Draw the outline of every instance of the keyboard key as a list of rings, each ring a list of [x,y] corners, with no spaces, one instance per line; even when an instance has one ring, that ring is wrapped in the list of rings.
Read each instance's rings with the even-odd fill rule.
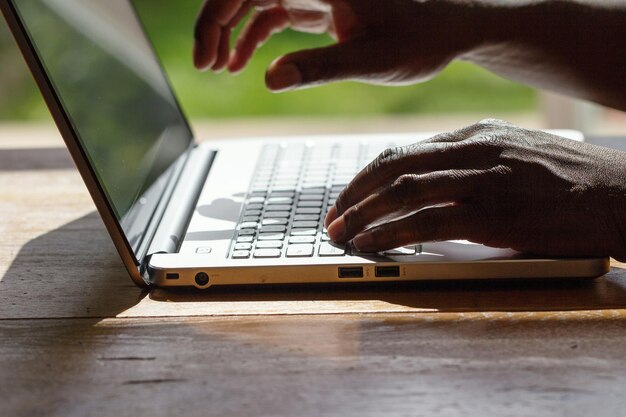
[[[319,223],[315,221],[294,221],[292,226],[294,229],[299,228],[316,228],[318,227]]]
[[[254,258],[279,258],[281,255],[281,250],[279,249],[257,249],[254,253]]]
[[[248,204],[253,204],[257,203],[258,204],[262,204],[265,202],[265,198],[263,197],[252,197],[248,199]]]
[[[295,190],[296,192],[295,186],[274,186],[272,189],[273,192],[288,192],[295,193]]]
[[[263,204],[255,203],[251,204],[249,204],[246,206],[246,210],[262,210],[263,208]]]
[[[284,225],[269,225],[265,226],[262,226],[260,230],[261,233],[280,233],[285,232],[287,227]]]
[[[272,197],[268,199],[267,204],[270,205],[290,205],[294,202],[292,198],[284,197]]]
[[[294,221],[313,221],[318,222],[320,218],[320,214],[298,214],[294,217]]]
[[[324,195],[322,194],[304,194],[299,197],[299,201],[323,201],[324,199]]]
[[[260,217],[258,216],[247,216],[242,219],[242,223],[251,222],[258,223],[258,222],[260,219]]]
[[[288,219],[284,218],[267,218],[262,221],[262,225],[264,226],[279,225],[286,225],[289,223]]]
[[[321,194],[325,193],[326,189],[325,187],[314,187],[306,188],[308,187],[303,187],[301,194]]]
[[[315,214],[319,215],[321,212],[321,208],[307,207],[300,207],[296,209],[296,214]]]
[[[259,249],[281,249],[283,245],[282,241],[261,241],[257,243],[256,248]]]
[[[310,186],[308,185],[314,186],[323,187],[326,185],[327,181],[327,176],[325,175],[323,176],[305,176],[304,179],[303,184],[306,186]]]
[[[243,222],[240,227],[242,229],[255,229],[258,227],[258,223],[254,222]]]
[[[237,238],[237,242],[239,242],[248,243],[253,242],[254,238],[253,236],[240,236]]]
[[[269,205],[271,206],[267,206],[266,212],[286,211],[289,211],[293,208],[289,205]]]
[[[199,254],[208,254],[212,252],[212,247],[199,247],[196,249],[196,253]]]
[[[251,190],[254,193],[263,192],[267,192],[267,191],[269,188],[269,186],[265,185],[254,185]]]
[[[319,251],[319,256],[324,257],[344,256],[346,254],[346,250],[344,246],[341,246],[329,243],[321,243]]]
[[[315,243],[316,239],[312,236],[293,236],[289,238],[289,243],[292,244],[300,244]]]
[[[252,247],[251,243],[237,243],[235,246],[235,251],[251,250],[252,248]]]
[[[247,210],[244,212],[244,216],[247,217],[256,216],[260,216],[262,212],[260,211],[262,210]]]
[[[264,218],[264,219],[275,218],[289,218],[291,214],[289,211],[281,211],[279,212],[269,212],[265,213]]]
[[[293,236],[313,236],[317,234],[317,229],[292,229],[291,234]]]
[[[321,241],[326,242],[330,241],[331,240],[327,233],[323,233],[321,239]]]
[[[261,233],[258,238],[260,241],[271,240],[275,240],[280,241],[284,240],[285,236],[284,233]]]
[[[239,236],[252,236],[256,234],[256,229],[241,229],[239,232]]]
[[[273,198],[293,198],[295,193],[291,192],[274,192],[270,194],[270,199]]]
[[[239,251],[234,251],[232,256],[234,260],[235,259],[248,259],[250,256],[250,251],[246,250],[237,250]]]
[[[322,188],[326,186],[326,182],[325,181],[323,182],[307,182],[303,183],[303,188],[311,189],[312,188]]]
[[[304,207],[320,207],[322,206],[322,202],[320,201],[299,201],[297,204],[298,209],[299,208]]]
[[[295,245],[291,245],[287,248],[286,257],[309,257],[313,256],[314,252],[314,246],[311,244],[299,244]]]

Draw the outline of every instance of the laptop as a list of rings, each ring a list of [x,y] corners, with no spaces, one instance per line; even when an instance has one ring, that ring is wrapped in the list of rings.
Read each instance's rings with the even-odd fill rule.
[[[322,225],[325,213],[354,175],[385,148],[417,142],[432,136],[428,134],[335,136],[229,140],[198,145],[131,3],[127,0],[9,0],[0,2],[0,6],[129,274],[138,286],[206,288],[225,285],[372,282],[433,280],[548,278],[588,278],[601,276],[609,271],[609,259],[542,259],[462,241],[425,243],[376,254],[359,253],[330,241]],[[573,139],[582,139],[580,133],[562,132]]]

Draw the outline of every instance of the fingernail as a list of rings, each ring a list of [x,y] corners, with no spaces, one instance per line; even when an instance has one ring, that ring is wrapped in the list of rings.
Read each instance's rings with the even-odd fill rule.
[[[357,250],[361,252],[366,252],[370,251],[373,247],[374,241],[373,237],[371,233],[364,233],[355,237],[352,243]]]
[[[334,241],[341,241],[344,237],[346,233],[346,226],[345,221],[343,216],[337,219],[330,224],[327,229],[329,237]]]
[[[302,81],[302,76],[298,68],[292,64],[288,64],[272,68],[268,72],[266,78],[266,83],[269,89],[275,92],[279,92],[292,90],[298,87]]]
[[[327,229],[330,224],[337,219],[337,210],[335,206],[332,206],[328,211],[328,212],[326,216],[324,225]]]

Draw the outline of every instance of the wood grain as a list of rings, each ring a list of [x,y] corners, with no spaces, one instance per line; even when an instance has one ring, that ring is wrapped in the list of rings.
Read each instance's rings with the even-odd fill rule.
[[[624,356],[626,325],[622,318],[557,316],[516,320],[508,317],[457,320],[457,314],[442,314],[435,318],[409,314],[400,316],[366,315],[223,318],[201,319],[47,320],[0,321],[0,339],[11,342],[0,344],[1,396],[0,410],[4,416],[88,416],[135,415],[234,416],[462,416],[622,416],[626,400],[622,390],[626,384],[626,363]]]

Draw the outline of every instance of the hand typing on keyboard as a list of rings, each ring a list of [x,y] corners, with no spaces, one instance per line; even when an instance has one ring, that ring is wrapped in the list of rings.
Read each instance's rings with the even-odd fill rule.
[[[330,209],[325,222],[330,237],[337,242],[352,242],[358,250],[374,252],[414,243],[462,239],[497,247],[509,247],[523,252],[552,256],[610,256],[626,260],[624,209],[626,205],[626,153],[573,141],[542,132],[522,129],[502,121],[488,120],[455,132],[441,135],[420,144],[387,150],[365,168],[338,196],[335,206]]]
[[[323,224],[328,209],[334,205],[339,194],[365,164],[374,157],[376,151],[371,151],[365,144],[339,144],[317,145],[312,143],[307,145],[295,144],[271,145],[266,147],[260,155],[256,173],[250,187],[238,227],[238,231],[231,253],[232,259],[265,258],[282,258],[342,257],[348,255],[361,255],[348,246],[331,242]],[[383,253],[383,255],[398,256],[416,255],[418,248],[413,245]]]

